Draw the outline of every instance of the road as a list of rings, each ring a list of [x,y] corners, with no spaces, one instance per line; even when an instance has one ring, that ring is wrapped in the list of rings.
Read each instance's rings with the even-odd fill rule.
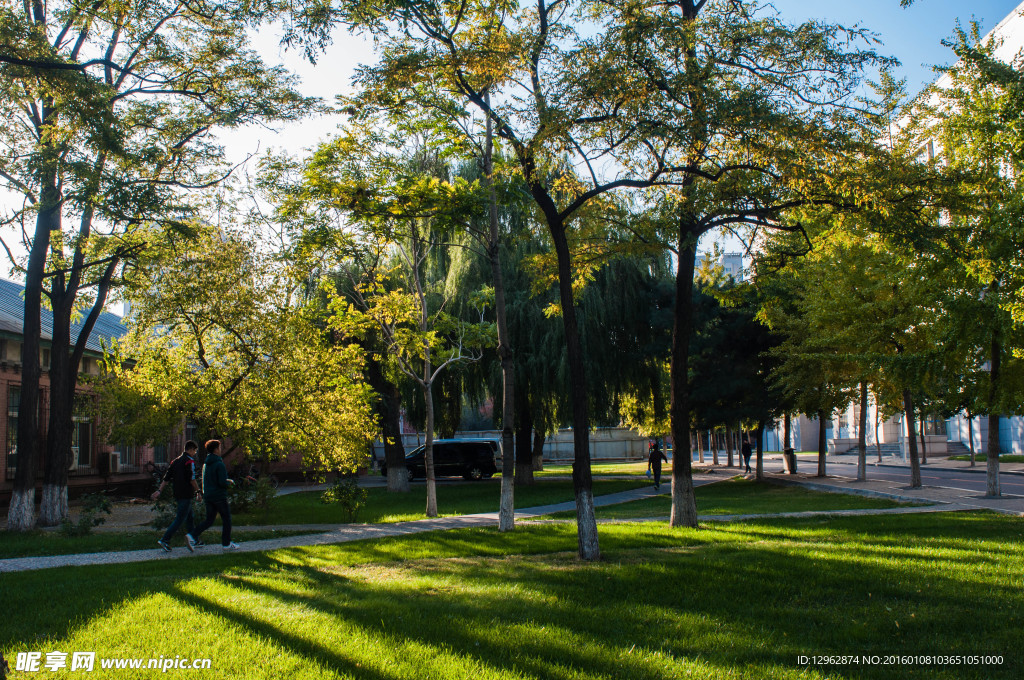
[[[984,462],[979,465],[980,473],[953,469],[932,467],[927,465],[921,465],[922,484],[928,486],[940,486],[968,490],[983,495],[986,491],[986,476],[983,472]],[[868,479],[889,481],[909,486],[910,478],[909,466],[893,465],[873,465],[869,463],[867,471]],[[1024,496],[1024,475],[1014,474],[1001,474],[1000,479],[1002,495],[1017,495]],[[857,467],[855,462],[834,462],[829,460],[827,464],[827,474],[848,477],[856,477]],[[805,473],[816,469],[817,461],[814,457],[801,456],[798,460],[797,470]],[[782,460],[765,460],[766,471],[782,471]]]

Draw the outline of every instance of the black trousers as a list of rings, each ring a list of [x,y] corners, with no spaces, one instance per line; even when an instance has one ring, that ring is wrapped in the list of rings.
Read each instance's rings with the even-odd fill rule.
[[[194,539],[198,539],[204,531],[212,526],[216,515],[219,513],[222,520],[222,546],[228,546],[231,542],[231,529],[232,529],[230,508],[227,500],[212,501],[205,501],[206,511],[206,517],[204,521],[190,533]]]

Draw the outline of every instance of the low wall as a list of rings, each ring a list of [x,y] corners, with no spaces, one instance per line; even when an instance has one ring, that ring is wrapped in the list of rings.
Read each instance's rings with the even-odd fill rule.
[[[589,443],[591,459],[596,462],[616,462],[646,460],[648,439],[627,428],[600,428],[590,432]],[[551,463],[571,463],[574,457],[573,448],[573,430],[565,429],[545,439],[543,461]],[[492,439],[500,441],[502,432],[496,430],[456,432],[455,439]],[[426,442],[423,433],[401,435],[407,453]],[[384,457],[384,448],[382,442],[378,441],[373,444],[374,456],[380,462]]]

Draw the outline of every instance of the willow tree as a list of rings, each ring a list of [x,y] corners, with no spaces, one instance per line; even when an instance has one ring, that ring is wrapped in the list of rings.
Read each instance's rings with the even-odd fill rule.
[[[427,482],[426,513],[430,518],[438,515],[433,453],[435,421],[434,388],[443,372],[459,363],[480,361],[483,347],[491,343],[495,325],[484,321],[483,310],[491,304],[494,289],[467,294],[479,311],[475,322],[466,322],[449,311],[457,286],[448,284],[456,269],[428,271],[433,251],[449,246],[445,238],[455,224],[463,224],[480,206],[478,186],[451,175],[443,153],[427,143],[408,144],[402,130],[383,130],[354,129],[321,146],[306,165],[304,193],[298,198],[341,212],[349,222],[349,252],[356,278],[349,287],[350,297],[338,297],[334,306],[340,311],[338,328],[345,333],[358,333],[372,326],[401,372],[419,387],[424,401],[426,428],[424,458]]]
[[[53,313],[49,401],[41,522],[55,525],[67,512],[67,469],[71,448],[73,403],[83,349],[110,290],[117,286],[125,262],[133,259],[145,245],[132,233],[145,222],[183,222],[189,213],[182,192],[216,183],[227,173],[213,135],[214,129],[298,117],[312,104],[295,93],[285,70],[268,67],[246,46],[247,30],[268,15],[247,2],[157,2],[37,2],[12,5],[0,14],[0,114],[9,124],[0,129],[0,188],[21,198],[2,220],[15,234],[4,242],[15,269],[25,275],[23,360],[16,474],[8,526],[27,530],[34,522],[33,500],[39,445],[40,310],[44,294]],[[72,337],[72,322],[80,313],[86,320],[77,338]]]

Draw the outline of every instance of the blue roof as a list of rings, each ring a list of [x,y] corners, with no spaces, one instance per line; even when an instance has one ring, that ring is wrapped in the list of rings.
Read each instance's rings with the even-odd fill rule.
[[[0,279],[0,333],[18,336],[23,335],[24,299],[24,285]],[[122,337],[128,331],[120,316],[104,311],[100,315],[86,344],[86,349],[97,354],[102,352],[101,339],[109,345],[109,339]],[[44,342],[52,339],[53,317],[51,310],[45,308],[41,309],[41,335]],[[72,343],[76,343],[84,321],[84,315],[76,322],[72,323],[71,330]]]

